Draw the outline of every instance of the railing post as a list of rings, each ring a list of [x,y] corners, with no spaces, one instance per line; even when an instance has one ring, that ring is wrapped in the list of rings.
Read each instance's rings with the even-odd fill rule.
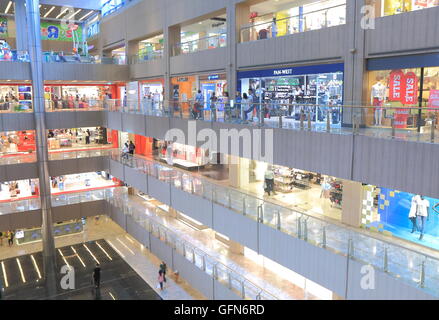
[[[283,126],[282,118],[282,114],[279,114],[279,128],[282,128]]]
[[[353,258],[354,254],[353,250],[354,252],[353,240],[350,238],[348,241],[348,256],[349,258]]]
[[[245,214],[246,216],[246,199],[247,198],[243,197],[243,212],[242,210],[244,216]]]
[[[215,264],[214,263],[212,272],[213,274],[213,278],[216,280],[218,280],[218,277],[217,264]]]
[[[322,232],[322,247],[325,248],[326,248],[327,243],[326,234],[326,226],[324,226]]]
[[[435,137],[435,131],[436,119],[435,115],[432,115],[431,132],[430,139],[431,143],[434,143]]]
[[[205,271],[206,271],[206,264],[205,257],[203,254],[202,259],[202,270]]]
[[[259,205],[258,208],[258,222],[263,223],[263,210],[262,205]]]
[[[192,263],[195,264],[195,253],[193,248],[192,251]]]
[[[184,241],[183,244],[183,255],[186,259],[186,247]]]
[[[311,112],[308,108],[307,115],[308,116],[307,123],[307,127],[308,125],[307,129],[310,130],[311,130]]]
[[[304,237],[303,238],[306,242],[307,240],[307,219],[304,219],[303,232]]]
[[[228,274],[227,272],[228,280],[228,288],[231,289],[232,287],[232,280],[230,272]]]
[[[194,188],[195,190],[194,186],[194,182],[195,181],[191,180],[191,194],[194,194]]]
[[[302,235],[302,228],[301,223],[302,217],[300,217],[296,220],[297,222],[297,230],[298,238],[301,239]]]
[[[276,213],[277,219],[277,230],[281,230],[281,220],[280,213],[277,209]]]
[[[244,281],[241,281],[241,296],[244,300],[245,298],[245,288]]]
[[[384,264],[383,268],[384,272],[388,272],[388,249],[387,246],[384,250]]]
[[[259,114],[259,121],[258,121],[260,126],[263,126],[264,124],[264,109],[262,104],[260,105]]]
[[[229,191],[227,195],[228,199],[228,208],[231,209],[232,207],[231,200],[231,196]]]
[[[420,272],[420,287],[423,288],[425,287],[425,261],[426,260],[422,261]]]
[[[392,139],[395,138],[395,115],[393,115],[391,119],[391,135]]]
[[[331,129],[331,112],[330,107],[328,107],[327,114],[326,129],[327,132],[329,133]]]

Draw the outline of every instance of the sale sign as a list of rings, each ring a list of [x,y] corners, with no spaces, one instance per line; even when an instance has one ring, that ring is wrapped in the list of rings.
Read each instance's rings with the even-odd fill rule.
[[[413,105],[417,104],[418,94],[418,79],[415,73],[413,72],[409,72],[405,74],[404,79],[404,95],[403,93],[401,102],[404,104]]]
[[[400,70],[394,70],[390,73],[389,84],[389,101],[401,101],[404,90],[404,73]]]

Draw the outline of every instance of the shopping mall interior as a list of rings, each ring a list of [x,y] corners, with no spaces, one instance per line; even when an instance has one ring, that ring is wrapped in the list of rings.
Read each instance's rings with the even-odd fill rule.
[[[439,44],[434,34],[438,30],[439,2],[427,0],[220,0],[77,0],[73,1],[35,0],[0,0],[0,299],[11,300],[438,300],[439,296],[439,164]],[[374,276],[364,289],[364,269],[371,266]]]

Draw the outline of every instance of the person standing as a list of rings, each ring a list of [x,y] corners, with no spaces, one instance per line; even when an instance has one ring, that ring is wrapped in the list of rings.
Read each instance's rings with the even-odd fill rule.
[[[85,138],[87,146],[89,143],[90,145],[90,139],[91,133],[89,129],[87,129],[85,134]]]
[[[204,97],[200,89],[198,91],[195,97],[194,110],[194,119],[202,119],[202,110],[205,108],[203,107],[204,101]]]
[[[274,191],[274,173],[272,170],[272,169],[271,165],[269,165],[264,175],[265,185],[265,190],[268,194],[270,196],[271,194],[269,193],[273,192],[274,196],[276,194]]]
[[[132,157],[134,155],[134,151],[136,147],[135,146],[133,142],[131,140],[128,147],[129,151],[129,153]]]
[[[420,196],[420,198],[418,201],[418,207],[417,216],[419,216],[421,221],[420,225],[420,229],[421,235],[420,233],[419,241],[423,239],[425,223],[425,220],[428,220],[430,203],[429,202],[424,196]]]
[[[411,201],[411,205],[408,217],[412,224],[412,229],[411,233],[415,233],[414,232],[419,230],[417,223],[417,219],[418,203],[420,199],[420,195],[416,195],[412,197]]]
[[[99,263],[96,263],[96,267],[94,268],[93,275],[93,281],[96,288],[99,288],[100,286],[101,269]]]
[[[166,281],[166,276],[167,266],[165,262],[163,260],[160,265],[160,269],[163,273],[163,277],[165,283]]]
[[[10,248],[13,244],[14,235],[13,231],[9,231],[8,234],[8,244]]]
[[[163,291],[164,287],[163,288],[164,284],[164,275],[162,270],[159,270],[158,282],[159,282],[160,289]]]

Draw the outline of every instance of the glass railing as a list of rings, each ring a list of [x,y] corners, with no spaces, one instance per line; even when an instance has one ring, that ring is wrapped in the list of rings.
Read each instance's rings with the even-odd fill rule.
[[[45,106],[46,112],[72,111],[90,111],[103,110],[108,108],[109,102],[104,100],[92,99],[82,99],[82,98],[78,100],[74,99],[62,99],[54,101],[55,100],[45,100]]]
[[[133,64],[144,63],[148,61],[160,59],[162,59],[163,55],[163,50],[158,50],[154,51],[146,52],[131,56],[129,60],[130,60],[130,64]]]
[[[213,183],[207,179],[192,175],[185,171],[152,160],[148,160],[117,152],[113,152],[111,158],[128,166],[186,192],[196,195],[228,208],[253,220],[276,229],[289,235],[333,252],[364,263],[372,265],[388,274],[420,288],[434,295],[439,296],[439,257],[433,256],[378,238],[364,230],[356,230],[334,222],[330,222],[313,215],[273,203],[267,200],[245,192]]]
[[[30,62],[30,57],[28,51],[13,50],[3,49],[2,55],[0,57],[0,61],[19,62]]]
[[[255,23],[251,25],[246,25],[241,27],[240,36],[241,34],[241,42],[251,41],[278,37],[314,30],[345,24],[346,22],[346,5],[342,4],[328,8],[305,13],[300,15],[291,16],[281,19],[273,20],[272,15],[265,15],[268,17],[268,21]]]
[[[112,153],[114,149],[108,148],[102,148],[102,149],[80,150],[67,150],[60,152],[49,152],[48,158],[50,161],[55,160],[77,159],[84,158],[101,157],[106,156],[110,156]]]
[[[7,165],[25,163],[29,163],[36,162],[37,158],[36,153],[32,152],[33,153],[26,153],[15,155],[1,155],[0,158],[0,165]]]
[[[147,216],[144,210],[136,209],[129,205],[129,201],[126,196],[126,192],[121,192],[120,188],[112,197],[108,197],[107,201],[114,206],[120,209],[123,213],[132,217],[136,223],[162,241],[166,243],[193,264],[200,270],[223,284],[243,299],[258,300],[279,300],[276,296],[263,289],[254,283],[216,259],[198,248],[187,240],[183,239],[169,228]]]
[[[226,33],[218,34],[218,35],[206,37],[191,41],[181,43],[177,44],[172,47],[172,55],[175,56],[209,49],[213,49],[222,47],[226,47],[227,43],[227,37]]]
[[[99,64],[115,64],[122,65],[126,64],[126,60],[119,57],[108,57],[88,56],[84,56],[76,53],[70,52],[56,51],[47,51],[43,53],[43,62],[50,63],[76,63]]]

